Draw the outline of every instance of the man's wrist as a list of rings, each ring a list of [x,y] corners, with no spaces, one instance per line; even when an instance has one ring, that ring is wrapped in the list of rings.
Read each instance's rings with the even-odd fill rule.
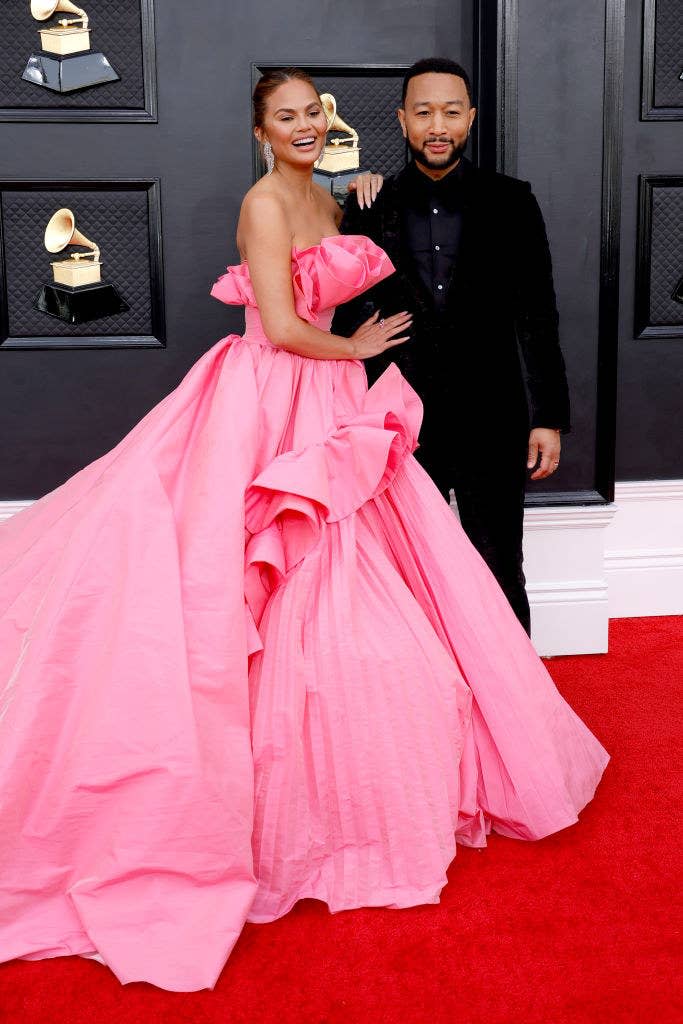
[[[544,423],[532,422],[530,428],[531,430],[538,429],[546,429],[556,431],[562,434],[569,433],[570,429],[569,423],[562,423],[558,427],[557,423],[550,425]]]

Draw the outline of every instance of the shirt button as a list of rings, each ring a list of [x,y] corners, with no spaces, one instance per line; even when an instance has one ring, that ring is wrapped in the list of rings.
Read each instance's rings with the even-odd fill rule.
[[[438,284],[437,286],[438,290],[442,290],[443,288],[443,284]]]
[[[438,244],[434,246],[434,247],[436,251],[440,251],[440,246]]]

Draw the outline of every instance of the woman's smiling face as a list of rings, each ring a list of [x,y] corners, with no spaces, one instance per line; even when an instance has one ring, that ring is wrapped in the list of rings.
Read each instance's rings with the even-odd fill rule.
[[[327,121],[318,95],[313,87],[306,82],[294,79],[281,84],[268,98],[264,119],[263,128],[256,129],[257,136],[261,142],[269,141],[272,147],[275,160],[302,167],[309,167],[319,158],[327,133]]]

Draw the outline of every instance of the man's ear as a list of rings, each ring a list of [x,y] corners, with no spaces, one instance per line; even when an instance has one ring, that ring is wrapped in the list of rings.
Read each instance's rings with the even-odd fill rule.
[[[407,133],[405,117],[405,109],[401,107],[397,109],[397,115],[402,131],[404,139],[407,138]]]

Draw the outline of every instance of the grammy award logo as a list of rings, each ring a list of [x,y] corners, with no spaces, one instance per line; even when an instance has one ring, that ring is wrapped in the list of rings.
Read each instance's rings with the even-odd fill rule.
[[[328,133],[333,132],[339,133],[342,137],[334,137],[326,144],[314,170],[314,179],[328,189],[342,205],[348,194],[347,189],[349,181],[353,180],[360,171],[360,149],[358,132],[350,126],[339,116],[335,97],[329,93],[324,93],[319,96],[327,119]]]
[[[34,19],[41,22],[48,21],[54,14],[71,15],[58,17],[56,21],[45,28],[39,30],[41,53],[30,55],[22,79],[54,91],[64,93],[119,80],[119,76],[114,70],[105,55],[91,49],[89,18],[85,10],[77,6],[69,0],[31,0],[30,9]]]
[[[113,285],[101,282],[101,263],[99,246],[77,230],[74,212],[67,208],[61,208],[52,215],[45,229],[44,241],[45,247],[50,253],[58,253],[71,246],[78,246],[80,250],[71,252],[65,258],[52,262],[53,283],[44,285],[38,295],[37,308],[43,312],[72,324],[78,324],[126,311],[130,308]]]

